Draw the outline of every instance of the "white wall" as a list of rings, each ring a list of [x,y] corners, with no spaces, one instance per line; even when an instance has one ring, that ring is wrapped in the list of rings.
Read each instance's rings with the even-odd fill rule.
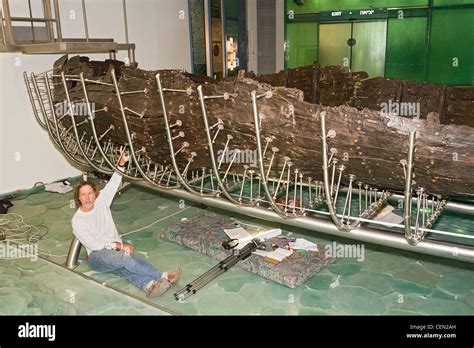
[[[258,43],[257,36],[257,0],[247,0],[247,5],[246,9],[247,13],[247,19],[248,41],[248,71],[252,71],[258,74],[258,60],[258,51],[257,47]]]
[[[159,69],[175,68],[191,70],[191,60],[188,9],[188,0],[127,0],[127,10],[129,41],[136,44],[136,59],[142,69]],[[122,0],[86,0],[86,6],[89,34],[90,38],[113,38],[118,42],[122,43],[126,42],[122,5]],[[61,15],[64,37],[84,37],[84,26],[82,16],[82,6],[80,0],[62,0],[60,4]],[[117,59],[124,61],[127,57],[127,51],[117,52]]]
[[[276,72],[284,69],[284,45],[285,41],[284,34],[284,0],[276,0],[276,42],[275,46],[276,52],[275,51],[276,57]]]
[[[61,55],[23,55],[19,53],[0,53],[0,157],[0,194],[18,189],[32,187],[35,182],[48,182],[79,174],[53,146],[46,131],[42,130],[35,120],[23,79],[23,71],[39,73],[51,69],[53,63]],[[141,69],[160,69],[175,68],[191,70],[188,11],[187,0],[128,0],[127,5],[129,40],[136,44],[136,59]],[[122,0],[86,0],[90,38],[113,38],[118,42],[125,42],[122,8]],[[60,4],[63,37],[84,37],[84,31],[82,15],[82,8],[80,0],[62,0]],[[24,7],[19,7],[21,2],[10,1],[12,16],[25,16]],[[96,60],[108,58],[108,54],[87,55]],[[118,52],[117,59],[127,58],[127,52]],[[40,16],[33,7],[34,16]]]

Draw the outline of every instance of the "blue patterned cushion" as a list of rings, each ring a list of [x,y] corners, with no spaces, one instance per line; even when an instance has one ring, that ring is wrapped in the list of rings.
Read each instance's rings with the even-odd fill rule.
[[[206,214],[203,216],[197,216],[191,217],[180,223],[166,228],[160,232],[160,237],[164,239],[183,245],[212,257],[220,261],[231,255],[232,251],[226,250],[222,247],[222,242],[229,239],[223,230],[237,227],[231,219],[213,214]],[[246,270],[257,274],[263,277],[289,287],[294,288],[300,285],[314,274],[320,272],[331,260],[317,252],[311,251],[304,252],[295,252],[288,258],[276,265],[268,262],[264,261],[263,257],[253,254],[245,260],[238,263],[238,266]],[[279,243],[279,238],[271,238],[270,242]],[[324,250],[320,245],[319,250]]]

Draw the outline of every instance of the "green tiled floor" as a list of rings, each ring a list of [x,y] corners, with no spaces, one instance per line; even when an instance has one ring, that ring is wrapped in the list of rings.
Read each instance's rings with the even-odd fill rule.
[[[349,314],[373,315],[448,314],[474,314],[474,272],[470,264],[410,253],[374,245],[365,245],[364,260],[340,259],[299,287],[291,289],[235,267],[230,270],[182,303],[174,300],[173,293],[216,264],[215,260],[179,245],[156,238],[160,230],[187,217],[199,214],[229,214],[222,211],[208,208],[130,186],[114,200],[112,210],[119,232],[123,234],[139,229],[143,230],[126,235],[123,239],[135,245],[135,251],[159,269],[172,270],[179,266],[183,268],[183,276],[179,284],[162,296],[152,301],[158,308],[109,289],[87,278],[91,278],[139,298],[146,299],[143,292],[115,274],[100,274],[90,270],[85,260],[86,252],[82,251],[80,257],[81,264],[76,270],[86,278],[41,259],[36,263],[26,260],[0,261],[0,291],[12,299],[0,302],[0,314],[163,314],[159,307],[178,314],[342,315]],[[36,188],[37,194],[18,196],[9,212],[22,215],[27,223],[38,226],[41,233],[48,232],[38,243],[48,258],[58,264],[64,263],[72,236],[70,222],[75,209],[72,203],[72,193],[64,194],[47,193]],[[309,231],[286,228],[285,233],[305,238],[323,245],[332,243],[351,244],[355,242]],[[233,214],[239,220],[267,227],[284,227]],[[66,301],[69,289],[77,293],[75,304]]]
[[[122,315],[126,314],[141,315],[162,315],[168,313],[134,298],[122,294],[112,289],[108,289],[101,284],[87,279],[57,265],[40,258],[36,262],[29,259],[2,260],[0,266],[0,315],[73,315],[77,314],[110,315]]]

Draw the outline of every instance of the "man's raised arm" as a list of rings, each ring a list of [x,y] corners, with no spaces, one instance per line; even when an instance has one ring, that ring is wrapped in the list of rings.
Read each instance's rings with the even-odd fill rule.
[[[108,206],[110,206],[117,191],[121,183],[122,180],[122,176],[118,171],[114,172],[109,181],[106,185],[100,192],[100,194]],[[118,165],[120,171],[125,172],[125,166],[128,160],[129,160],[129,156],[124,152],[124,148],[122,145],[120,148],[120,159]]]

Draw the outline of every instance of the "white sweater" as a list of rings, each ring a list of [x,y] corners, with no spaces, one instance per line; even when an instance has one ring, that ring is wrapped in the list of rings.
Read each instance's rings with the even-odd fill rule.
[[[72,223],[73,233],[86,249],[88,254],[96,250],[113,247],[113,243],[122,241],[119,235],[111,213],[110,206],[122,180],[122,176],[116,172],[111,177],[108,183],[101,191],[94,204],[94,208],[89,212],[84,212],[78,209],[72,219]]]

